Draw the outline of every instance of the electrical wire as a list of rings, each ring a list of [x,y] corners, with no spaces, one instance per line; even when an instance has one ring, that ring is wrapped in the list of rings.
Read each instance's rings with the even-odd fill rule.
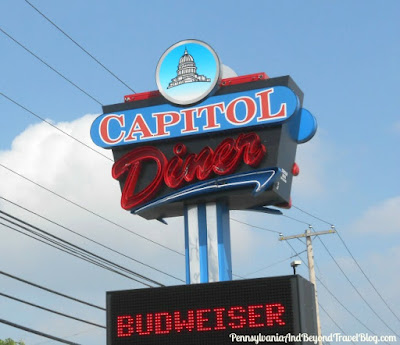
[[[0,274],[21,282],[54,294],[68,299],[91,307],[96,308],[103,311],[107,310],[104,308],[82,300],[59,292],[45,287],[35,283],[26,280],[11,274],[7,273],[3,271],[0,271]]]
[[[34,53],[1,28],[0,31],[29,53],[55,72],[64,79],[101,105],[102,103],[89,94],[63,75]],[[101,63],[92,55],[74,40],[27,0],[24,1],[27,3],[47,20],[81,49],[106,70],[133,92],[136,92],[131,88]],[[49,122],[37,115],[2,93],[1,93],[4,97],[45,122],[64,133],[88,148],[110,160],[111,159],[90,147],[86,144],[71,136]],[[320,239],[327,251],[350,283],[360,296],[375,314],[393,333],[397,335],[383,319],[379,316],[355,287],[341,268],[331,254],[321,239]],[[350,252],[347,246],[339,234],[340,238],[359,268],[372,286],[376,292],[395,317],[400,320],[384,299],[372,283],[353,256]],[[298,207],[293,205],[297,209],[317,219],[330,225],[332,224]],[[256,228],[272,232],[279,233],[278,231],[262,228],[230,218],[234,221]],[[285,217],[297,220],[289,216],[284,215]]]
[[[342,303],[324,283],[320,280],[318,276],[316,276],[317,281],[321,284],[330,295],[335,299],[338,304],[342,306],[343,309],[347,311],[349,315],[350,315],[357,321],[366,329],[372,334],[375,335],[377,334],[374,332],[357,317]],[[290,247],[296,255],[303,263],[308,269],[308,266],[306,263],[290,243],[291,242],[287,241],[286,242]],[[386,344],[391,345],[391,344],[385,341]]]
[[[259,229],[265,231],[271,232],[279,234],[282,234],[278,231],[269,229],[262,227],[257,226],[241,221],[238,220],[233,218],[230,218],[230,220],[235,221],[235,222],[249,226],[253,228]]]
[[[353,255],[350,251],[348,247],[338,231],[336,228],[336,232],[339,238],[343,244],[347,251],[354,261],[361,272],[369,283],[380,298],[386,306],[399,322],[400,322],[400,319],[383,297],[379,292],[368,276],[366,274]]]
[[[9,326],[23,330],[27,332],[35,334],[40,336],[66,344],[71,345],[82,345],[77,343],[73,342],[48,334],[20,325],[0,318],[0,322]]]
[[[33,184],[42,189],[52,194],[85,211],[115,226],[132,234],[141,238],[158,246],[180,255],[184,257],[184,254],[176,250],[166,246],[156,241],[150,239],[131,230],[103,216],[75,202],[67,198],[36,182],[32,180],[10,168],[1,163],[0,164],[1,167]]]
[[[98,332],[100,330],[97,328],[90,327],[92,328],[81,331],[77,333],[66,335],[67,338],[74,337],[82,334],[91,332],[96,331]],[[44,340],[46,341],[41,341],[37,343],[31,345],[41,345],[46,344],[50,342],[49,340]]]
[[[376,334],[358,318],[334,295],[322,281],[316,276],[316,278],[318,281],[328,292],[347,312],[356,320],[370,332],[373,334]],[[301,257],[300,255],[294,248],[290,243],[289,241],[286,241],[291,248],[295,254],[294,256],[297,256],[303,263],[307,268],[308,266]],[[386,342],[385,343],[389,345],[391,344],[387,342]],[[268,229],[263,229],[266,230],[270,230]],[[345,334],[344,331],[343,334]]]
[[[67,133],[61,129],[30,110],[17,102],[6,95],[2,93],[0,93],[1,95],[7,99],[20,107],[31,114],[38,118],[42,121],[48,124],[62,133],[81,144],[100,155],[107,159],[111,161],[113,161],[113,160],[99,152],[73,136]],[[127,256],[121,253],[118,253],[121,255],[140,263],[144,265],[152,268],[160,272],[180,281],[184,282],[182,279],[175,277],[164,272],[156,269],[150,266],[140,262],[137,260]],[[133,233],[142,238],[146,238],[143,236],[138,234],[133,232]],[[74,203],[76,207],[77,206],[79,207],[81,206]],[[101,245],[105,248],[107,246]],[[176,252],[180,255],[182,253]],[[7,168],[4,165],[3,168]],[[86,208],[85,211],[89,211]],[[154,243],[156,241],[150,241]],[[107,248],[111,250],[113,250],[108,247]],[[11,169],[9,171],[13,172],[11,170]],[[59,196],[58,194],[55,195]],[[146,239],[149,240],[147,237]],[[64,200],[66,200],[65,197]]]
[[[364,302],[379,320],[394,334],[398,337],[400,338],[400,335],[395,332],[382,318],[374,309],[370,304],[364,297],[358,289],[352,282],[348,276],[344,271],[327,247],[321,238],[318,235],[318,238],[329,255],[346,279],[353,288],[355,291]]]
[[[97,266],[125,277],[132,280],[140,283],[148,287],[152,287],[150,285],[146,284],[135,279],[123,273],[106,266],[86,257],[80,254],[75,253],[74,251],[70,251],[62,248],[64,247],[62,246],[57,246],[35,237],[31,235],[27,234],[20,230],[14,228],[8,225],[1,222],[0,221],[0,225],[2,225],[25,236],[29,237],[35,240],[43,243],[54,248],[83,260],[93,264]]]
[[[4,30],[0,27],[0,31],[18,45],[45,65],[61,77],[80,91],[89,97],[94,101],[100,105],[104,105],[98,100],[80,87],[65,76],[37,55],[30,50],[28,48],[18,41]]]
[[[23,0],[28,4],[44,18],[50,23],[66,37],[90,57],[105,70],[121,83],[131,91],[134,93],[136,93],[132,88],[123,81],[109,69],[102,63],[90,53],[80,44],[69,35],[57,25],[49,18],[37,8],[30,2],[27,0]]]
[[[82,256],[101,263],[103,265],[107,265],[132,275],[149,282],[160,286],[164,286],[164,285],[156,281],[113,262],[102,257],[78,246],[71,243],[71,242],[64,240],[57,236],[51,234],[31,224],[0,210],[0,213],[6,215],[11,218],[31,227],[39,232],[39,234],[33,230],[14,222],[1,216],[0,215],[0,219],[6,220],[6,221],[35,235],[45,239],[74,253],[78,253]],[[152,286],[132,278],[134,280],[146,286],[150,287]],[[3,225],[5,223],[0,223]]]
[[[101,216],[94,212],[89,210],[82,206],[69,200],[50,190],[15,172],[11,169],[9,169],[3,165],[1,165],[2,167],[35,184],[73,204],[101,218],[102,219],[107,221],[114,225],[140,237],[160,246],[164,248],[172,251],[180,255],[184,254],[163,245],[155,241],[151,240],[120,225]],[[8,37],[23,48],[32,55],[38,59],[48,67],[86,94],[97,102],[102,105],[100,102],[95,99],[64,76],[31,51],[2,29],[0,27],[0,31],[1,31]],[[2,93],[3,97],[7,98],[9,100],[43,121],[51,125],[66,135],[92,150],[92,151],[96,152],[101,155],[110,160],[110,158],[105,156],[99,152],[93,149],[87,145],[76,138],[63,131],[56,126],[50,123],[38,115]],[[37,10],[33,5],[28,2],[31,6]]]
[[[259,270],[247,274],[243,276],[245,278],[251,275],[255,274],[268,268],[272,267],[276,265],[287,261],[294,257],[298,256],[297,255],[293,255],[287,258],[276,262],[260,269],[257,269]],[[300,254],[304,252],[306,252],[306,250],[303,250],[305,251],[298,253]]]
[[[100,260],[103,264],[110,265],[115,268],[119,269],[135,276],[139,278],[160,286],[164,286],[164,285],[156,281],[138,273],[126,268],[89,251],[61,238],[41,229],[35,226],[28,222],[23,221],[23,220],[8,213],[0,210],[0,213],[5,215],[12,219],[17,221],[34,229],[38,231],[43,235],[52,238],[51,241],[56,241],[60,242],[65,245],[69,248],[71,248],[75,251],[77,251],[85,256],[88,256],[92,259],[96,260]],[[33,231],[1,216],[0,218],[31,233],[38,234]]]
[[[28,1],[26,0],[24,1],[27,3],[47,20],[61,32],[73,42],[99,64],[116,78],[127,87],[132,91],[136,92],[127,85],[108,69],[74,40],[47,17]],[[59,73],[37,56],[34,54],[8,34],[0,28],[1,31],[18,44],[53,70],[76,87],[76,84],[74,84]],[[262,228],[249,224],[232,219],[233,220],[246,225],[268,231],[272,232],[279,233],[279,232],[273,230]],[[84,91],[78,87],[79,89],[85,93],[90,97],[100,104],[102,104]],[[5,97],[12,101],[12,100],[3,94],[1,94]],[[21,105],[13,101],[13,102],[23,108]],[[79,141],[83,145],[87,146],[87,145]],[[44,121],[52,125],[52,124],[42,119]],[[289,258],[282,261],[286,261],[291,258]],[[102,154],[95,150],[94,151],[100,154]],[[65,131],[64,134],[69,135]],[[59,128],[54,126],[56,128],[60,130]],[[33,112],[32,114],[36,116]],[[89,148],[93,150],[90,146]],[[270,264],[267,268],[271,266]],[[292,218],[287,216],[285,217]],[[72,138],[76,140],[78,139]],[[109,159],[108,157],[105,158]]]
[[[93,151],[99,154],[109,160],[113,161],[113,160],[94,149],[89,146],[78,139],[62,130],[58,127],[51,123],[47,121],[42,117],[38,115],[29,109],[23,106],[14,100],[2,93],[0,93],[4,97],[15,104],[31,114],[38,118],[42,121],[50,125],[54,128],[58,130],[62,133]],[[84,209],[84,210],[96,215],[96,216],[100,216],[92,212],[78,204],[69,200],[50,190],[36,183],[22,175],[5,166],[1,164],[0,165],[11,172],[15,173],[19,176],[28,180],[29,181],[42,188],[69,202],[73,203],[74,205]],[[279,231],[263,228],[243,222],[233,218],[229,218],[233,221],[255,228],[279,234],[281,233]],[[182,253],[172,250],[179,254],[183,255]],[[179,277],[178,280],[183,281]],[[105,220],[102,216],[99,217]],[[116,224],[113,222],[114,226]],[[134,234],[138,235],[137,233]]]
[[[349,254],[362,274],[374,290],[381,300],[397,320],[400,322],[400,318],[399,317],[390,306],[388,302],[384,299],[382,295],[371,280],[367,275],[350,250],[346,243],[333,223],[327,221],[311,213],[306,211],[298,206],[292,205],[295,208],[301,212],[302,212],[324,223],[329,225],[336,230],[336,233]]]
[[[309,226],[313,225],[311,224],[306,222],[295,218],[287,215],[285,214],[280,215],[282,216],[289,219],[293,220],[306,225]]]
[[[42,121],[50,125],[54,128],[58,130],[62,133],[93,151],[112,161],[113,160],[90,147],[78,139],[62,130],[58,127],[51,123],[45,120],[45,119],[4,94],[0,93],[4,97],[15,104],[31,114],[38,118]],[[71,201],[48,189],[36,183],[22,175],[5,166],[1,164],[0,165],[4,168],[10,171],[42,188],[71,203]],[[280,234],[280,232],[274,230],[263,228],[246,223],[233,218],[230,219],[239,223],[247,225],[251,227],[263,230]],[[173,276],[172,277],[184,282],[182,279]],[[243,279],[244,277],[235,274],[235,276]],[[75,206],[82,207],[76,203],[72,202]],[[83,208],[86,211],[88,211],[93,214],[93,212],[85,208]],[[183,255],[182,253],[172,250],[179,254]],[[162,273],[166,274],[171,276],[163,271]],[[142,236],[135,233],[137,235],[143,238]],[[125,256],[124,254],[118,253],[120,254]],[[102,216],[99,217],[104,219]],[[112,224],[116,225],[114,222]],[[126,230],[128,229],[122,227]],[[100,215],[95,214],[96,216]]]
[[[37,114],[20,104],[6,95],[0,92],[0,94],[4,97],[15,104],[31,114],[38,118],[42,121],[48,124],[62,133],[81,144],[100,155],[109,160],[113,162],[113,160],[94,149],[89,146],[80,140],[69,134]],[[119,254],[124,256],[128,258],[158,271],[180,281],[185,282],[181,279],[173,276],[165,272],[159,270],[155,268],[140,262],[137,260],[127,256],[124,254],[118,252]],[[145,237],[134,232],[131,232],[140,237],[144,239]],[[181,255],[183,254],[176,251],[174,251]],[[74,203],[76,206],[81,207],[75,203]],[[149,240],[152,242],[155,243],[155,241]],[[59,197],[61,195],[55,194]],[[101,245],[105,248],[107,246]],[[4,165],[3,168],[7,168]],[[85,211],[89,211],[86,208]],[[160,245],[157,241],[156,243]],[[113,250],[108,247],[108,249]],[[162,247],[166,248],[165,246]],[[145,239],[150,240],[148,239],[148,238]],[[167,248],[170,249],[172,248]]]
[[[332,226],[334,224],[330,222],[328,222],[326,221],[321,218],[310,213],[304,210],[299,207],[292,204],[292,207],[312,217],[328,225]]]
[[[108,160],[112,162],[114,160],[107,156],[96,150],[80,140],[66,132],[49,121],[24,106],[8,96],[1,92],[0,91],[0,95],[1,95],[8,100],[32,115],[39,119],[43,122],[46,123],[60,132],[65,135],[94,152],[102,156]]]
[[[89,321],[82,319],[63,313],[32,303],[1,292],[0,291],[0,296],[28,305],[54,314],[58,315],[84,323],[97,327],[101,328],[106,329],[106,327],[102,325]]]
[[[336,234],[337,234],[340,240],[360,271],[377,294],[381,300],[397,320],[400,322],[400,318],[399,317],[393,310],[390,306],[389,304],[375,286],[371,280],[367,275],[352,253],[340,234],[340,233],[334,225],[334,224],[323,219],[299,207],[292,205],[293,207],[306,214],[324,223],[329,225],[336,230]]]
[[[332,317],[323,306],[319,303],[318,304],[322,311],[323,311],[342,333],[343,335],[347,335],[346,334],[344,331]],[[355,345],[354,341],[352,339],[351,342]]]
[[[13,202],[6,198],[0,195],[0,199],[4,200],[9,203],[41,218],[70,232],[78,236],[98,245],[115,253],[121,255],[121,256],[140,264],[146,267],[154,270],[165,275],[185,283],[185,281],[166,272],[156,268],[143,262],[125,254],[110,247],[77,232],[69,228],[39,214],[20,205],[20,204]]]

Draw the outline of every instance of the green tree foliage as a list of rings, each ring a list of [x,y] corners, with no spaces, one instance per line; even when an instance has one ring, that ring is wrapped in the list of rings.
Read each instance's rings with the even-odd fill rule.
[[[25,345],[25,343],[21,341],[17,342],[9,338],[8,339],[2,340],[0,338],[0,345]]]

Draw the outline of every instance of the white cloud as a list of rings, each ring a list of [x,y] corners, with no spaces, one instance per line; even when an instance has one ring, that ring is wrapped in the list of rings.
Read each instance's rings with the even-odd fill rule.
[[[222,78],[231,78],[236,77],[238,76],[236,72],[233,69],[226,65],[222,64],[221,63],[222,74]]]
[[[324,165],[327,147],[317,135],[309,142],[298,146],[297,149],[296,162],[299,166],[300,172],[298,176],[293,178],[292,186],[292,190],[295,196],[302,198],[314,198],[323,195],[326,191]]]
[[[395,122],[392,128],[392,131],[398,134],[400,134],[400,121],[396,121],[398,122]]]
[[[358,220],[355,221],[352,227],[356,232],[370,233],[383,234],[390,234],[399,233],[400,229],[400,195],[392,198],[387,199],[377,204],[372,206],[365,211]]]

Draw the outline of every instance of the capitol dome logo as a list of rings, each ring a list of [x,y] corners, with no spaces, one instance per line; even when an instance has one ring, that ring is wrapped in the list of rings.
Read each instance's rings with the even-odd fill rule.
[[[184,40],[173,45],[164,53],[158,63],[156,73],[156,80],[160,93],[168,100],[173,103],[181,105],[186,105],[196,103],[213,94],[216,90],[218,86],[220,78],[220,64],[218,56],[210,46],[203,42],[195,40]]]

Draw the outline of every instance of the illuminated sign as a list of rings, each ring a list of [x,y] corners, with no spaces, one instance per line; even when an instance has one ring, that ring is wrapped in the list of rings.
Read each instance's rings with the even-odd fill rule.
[[[90,132],[93,142],[103,148],[112,149],[115,161],[112,170],[112,177],[119,181],[122,193],[121,204],[123,208],[148,219],[158,219],[183,215],[185,205],[226,200],[230,209],[248,209],[271,205],[281,207],[291,207],[290,193],[293,176],[299,174],[299,167],[294,163],[297,145],[308,141],[314,136],[317,126],[314,116],[302,107],[303,94],[290,77],[269,78],[263,73],[220,80],[220,62],[214,50],[204,42],[193,40],[185,40],[171,46],[163,55],[158,63],[156,73],[157,91],[127,97],[125,103],[103,106],[103,114],[94,120]]]
[[[105,113],[99,116],[92,125],[91,134],[93,141],[100,146],[113,149],[115,163],[112,169],[112,176],[120,182],[122,192],[121,206],[148,219],[155,219],[183,215],[184,203],[201,201],[205,202],[223,198],[228,200],[230,209],[244,209],[267,205],[284,205],[289,203],[292,179],[298,172],[298,167],[294,165],[297,145],[312,138],[316,129],[315,118],[306,110],[301,108],[303,93],[288,76],[271,79],[257,79],[256,81],[222,87],[215,95],[194,106],[180,107],[167,103],[161,94],[147,99],[102,107]]]
[[[173,344],[177,345],[216,344],[232,344],[232,335],[280,335],[305,333],[316,335],[314,288],[308,281],[297,275],[290,276],[214,283],[112,292],[107,292],[107,345]]]

